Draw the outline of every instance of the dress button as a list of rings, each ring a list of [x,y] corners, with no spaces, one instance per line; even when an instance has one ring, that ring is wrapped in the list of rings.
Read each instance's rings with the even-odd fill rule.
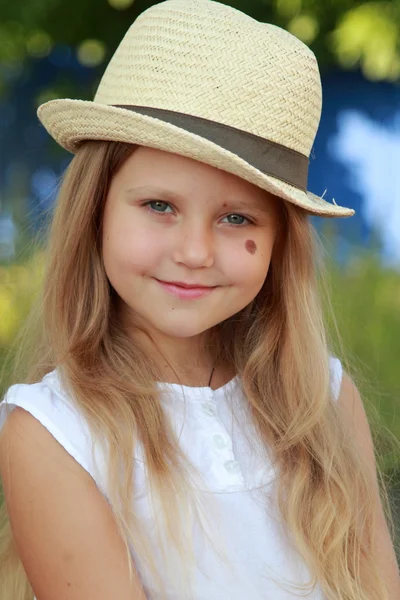
[[[235,460],[229,460],[224,463],[225,469],[230,473],[237,473],[240,471],[240,467],[239,463]]]
[[[214,416],[214,418],[217,414],[217,412],[215,406],[209,403],[203,403],[202,405],[204,412],[208,414],[210,416]]]
[[[225,438],[221,435],[218,434],[213,436],[214,445],[219,449],[223,449],[227,447],[228,446],[228,442],[226,438]]]

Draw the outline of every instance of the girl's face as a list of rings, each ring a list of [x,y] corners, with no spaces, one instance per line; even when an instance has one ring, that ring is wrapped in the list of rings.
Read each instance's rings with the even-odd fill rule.
[[[121,299],[124,309],[138,320],[148,333],[176,338],[189,338],[202,333],[240,311],[254,299],[262,287],[268,272],[278,221],[277,199],[253,185],[233,175],[185,157],[145,147],[139,147],[128,159],[112,181],[106,202],[103,225],[103,260],[109,281]],[[173,284],[197,287],[191,290]]]

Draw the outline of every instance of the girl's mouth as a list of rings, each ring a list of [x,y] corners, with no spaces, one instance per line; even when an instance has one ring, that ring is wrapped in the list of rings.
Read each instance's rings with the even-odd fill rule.
[[[197,284],[190,285],[179,282],[166,282],[156,279],[156,280],[166,292],[178,298],[183,299],[196,299],[204,296],[209,294],[219,286],[209,287],[205,286],[201,286]]]

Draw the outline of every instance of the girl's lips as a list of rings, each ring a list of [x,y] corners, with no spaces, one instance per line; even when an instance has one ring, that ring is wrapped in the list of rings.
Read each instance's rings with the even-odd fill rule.
[[[187,288],[174,284],[161,281],[156,279],[156,280],[163,288],[166,292],[172,295],[181,299],[194,299],[202,297],[212,292],[217,287],[205,287]]]

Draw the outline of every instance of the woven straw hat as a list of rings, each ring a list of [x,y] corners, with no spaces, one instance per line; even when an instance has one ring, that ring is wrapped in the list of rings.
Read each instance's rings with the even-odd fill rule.
[[[110,61],[101,80],[93,102],[72,99],[51,100],[38,107],[38,117],[55,141],[73,154],[84,139],[113,140],[147,146],[192,158],[236,175],[277,196],[302,207],[310,213],[328,217],[345,217],[353,215],[355,211],[329,202],[307,191],[309,157],[320,120],[322,99],[320,76],[315,56],[308,47],[288,32],[276,26],[259,22],[231,7],[209,0],[167,0],[151,7],[140,15],[130,27]]]

